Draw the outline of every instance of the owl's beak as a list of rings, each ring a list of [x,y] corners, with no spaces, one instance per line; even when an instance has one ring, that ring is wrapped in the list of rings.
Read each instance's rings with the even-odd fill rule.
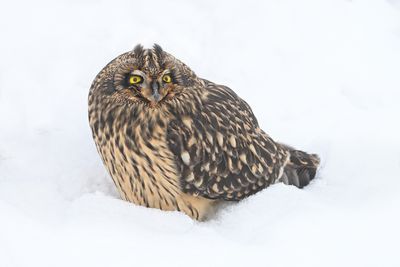
[[[157,81],[152,81],[151,86],[152,91],[152,95],[149,98],[149,100],[156,103],[160,101],[161,99],[161,95],[159,93],[159,85]]]

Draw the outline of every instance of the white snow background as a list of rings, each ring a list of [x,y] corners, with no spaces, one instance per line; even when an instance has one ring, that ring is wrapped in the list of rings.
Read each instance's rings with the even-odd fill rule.
[[[188,1],[0,1],[0,266],[334,266],[400,266],[400,0],[348,0]],[[139,207],[120,200],[94,146],[87,120],[87,94],[94,76],[114,57],[133,48],[139,42],[149,47],[155,42],[190,66],[199,76],[230,87],[251,105],[263,129],[275,139],[321,156],[323,163],[317,178],[312,184],[303,190],[281,184],[273,186],[239,203],[222,210],[215,219],[204,223],[195,222],[183,214]]]

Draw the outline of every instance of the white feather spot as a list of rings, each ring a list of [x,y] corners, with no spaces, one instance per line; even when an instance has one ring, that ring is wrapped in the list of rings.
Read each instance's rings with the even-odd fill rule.
[[[209,163],[205,163],[207,164],[204,164],[203,169],[208,172],[209,171],[209,167],[210,167]]]
[[[253,153],[255,155],[257,155],[257,153],[253,144],[251,144],[250,143],[249,148]]]
[[[236,148],[236,140],[234,136],[231,136],[229,139],[229,141],[232,147],[235,148]]]
[[[186,177],[186,181],[191,182],[194,180],[194,174],[192,172]]]
[[[184,163],[184,164],[189,165],[190,163],[190,156],[188,152],[187,151],[183,151],[185,152],[181,153],[181,158]]]
[[[264,169],[262,165],[260,163],[258,166],[258,171],[261,173],[263,173]]]
[[[191,128],[192,120],[190,117],[186,116],[185,115],[182,119],[182,121],[185,125],[186,127]]]
[[[219,186],[215,183],[212,187],[213,191],[218,193],[219,192],[218,187]]]
[[[244,163],[247,164],[247,159],[246,154],[243,153],[239,155],[240,160]]]
[[[221,146],[222,148],[223,142],[223,135],[219,132],[216,133],[217,141],[220,147]]]
[[[209,141],[212,146],[213,144],[213,140],[212,135],[208,132],[206,132],[206,136],[208,141]]]

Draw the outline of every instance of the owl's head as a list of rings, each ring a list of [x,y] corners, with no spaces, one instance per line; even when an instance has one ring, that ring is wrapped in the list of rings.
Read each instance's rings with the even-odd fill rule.
[[[137,45],[132,51],[122,54],[109,63],[98,75],[92,85],[91,93],[108,97],[120,102],[136,103],[140,102],[149,104],[151,106],[155,106],[163,101],[173,98],[183,92],[187,88],[195,85],[199,80],[195,74],[183,63],[164,51],[159,45],[155,44],[152,49],[144,49],[142,45]]]

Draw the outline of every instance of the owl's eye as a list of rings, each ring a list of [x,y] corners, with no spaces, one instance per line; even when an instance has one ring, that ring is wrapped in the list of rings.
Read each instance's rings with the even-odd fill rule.
[[[162,79],[165,83],[171,83],[172,81],[172,79],[170,75],[169,74],[165,74]]]
[[[142,78],[141,76],[137,75],[134,75],[130,76],[129,80],[129,84],[136,84],[141,83],[143,79]]]

